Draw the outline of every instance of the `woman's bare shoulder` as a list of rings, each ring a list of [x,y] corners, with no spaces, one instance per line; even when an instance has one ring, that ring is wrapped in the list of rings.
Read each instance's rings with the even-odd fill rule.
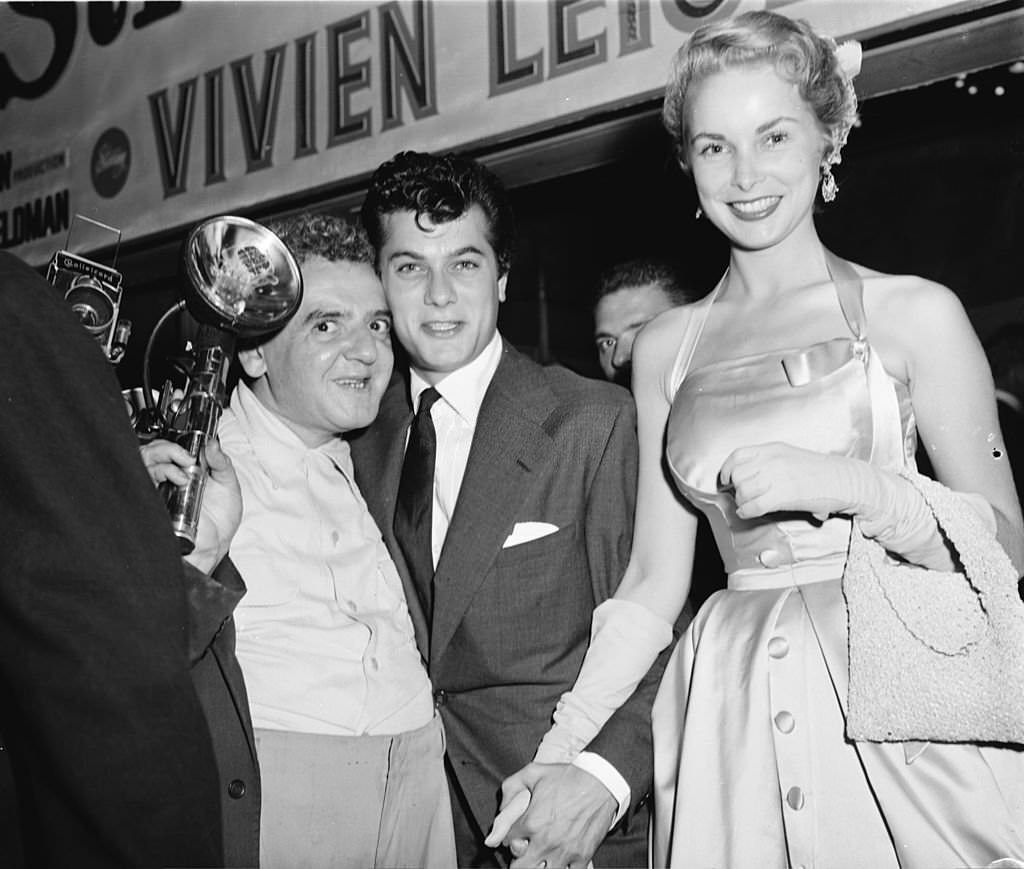
[[[958,320],[963,317],[963,305],[955,292],[945,285],[918,275],[885,273],[857,265],[856,267],[864,282],[864,302],[869,318],[873,313],[882,315],[889,321],[918,324],[942,322],[952,318]]]
[[[902,381],[909,384],[918,381],[922,371],[942,367],[944,354],[949,356],[958,348],[973,347],[978,341],[960,298],[954,291],[942,284],[917,275],[890,274],[864,269],[864,308],[872,341],[879,349],[887,370]]]
[[[692,317],[696,314],[702,300],[671,308],[660,314],[644,326],[638,334],[634,346],[634,360],[639,356],[664,363],[673,361]]]

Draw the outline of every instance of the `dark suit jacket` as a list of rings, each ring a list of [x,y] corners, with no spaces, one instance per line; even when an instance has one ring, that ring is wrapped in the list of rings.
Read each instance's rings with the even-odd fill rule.
[[[186,565],[186,584],[190,615],[189,646],[192,679],[210,730],[218,770],[224,849],[224,866],[251,869],[259,865],[259,839],[261,796],[261,783],[245,683],[235,653],[235,629],[232,613],[246,591],[243,580],[229,559],[225,559],[211,577]]]
[[[167,517],[140,459],[114,372],[58,294],[37,273],[10,255],[0,251],[0,318],[5,330],[0,349],[0,529],[0,729],[5,749],[0,755],[0,805],[18,813],[0,816],[0,854],[13,851],[20,830],[28,864],[55,867],[169,866],[220,866],[222,853],[216,765],[206,723],[189,674],[187,655],[187,612],[180,556]]]
[[[593,608],[612,594],[624,571],[630,550],[637,470],[635,407],[627,391],[602,381],[587,380],[559,367],[543,368],[506,344],[500,363],[484,399],[458,501],[435,574],[434,613],[431,624],[419,604],[392,527],[406,434],[412,417],[407,381],[396,377],[385,395],[376,423],[352,439],[357,481],[402,576],[418,643],[429,672],[446,729],[450,766],[481,830],[487,831],[497,808],[501,781],[531,760],[561,694],[572,687],[587,648]],[[591,745],[629,781],[634,802],[648,793],[652,766],[649,711],[657,681],[652,677],[608,723]],[[510,548],[502,547],[517,522],[554,523],[559,532]]]

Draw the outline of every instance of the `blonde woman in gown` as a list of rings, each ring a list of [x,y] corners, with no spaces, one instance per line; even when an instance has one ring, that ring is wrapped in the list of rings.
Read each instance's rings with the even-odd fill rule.
[[[681,51],[666,95],[665,123],[696,186],[702,210],[732,242],[729,270],[705,300],[662,314],[641,333],[635,348],[633,381],[639,416],[641,472],[633,555],[617,596],[596,613],[591,647],[574,691],[563,696],[535,763],[506,781],[505,806],[538,788],[556,786],[564,761],[570,760],[645,672],[657,650],[644,638],[662,636],[687,597],[697,509],[708,514],[728,573],[728,588],[709,598],[672,654],[654,710],[655,762],[653,865],[705,867],[871,867],[1024,866],[1024,754],[1012,747],[918,743],[854,743],[844,738],[847,679],[846,614],[841,585],[852,520],[898,557],[934,568],[952,569],[952,557],[920,497],[897,473],[911,467],[919,431],[940,480],[987,520],[1020,571],[1024,528],[998,426],[992,382],[982,350],[954,293],[919,277],[886,275],[843,260],[823,248],[812,220],[817,188],[834,197],[833,167],[856,112],[852,87],[831,43],[800,22],[758,11],[699,29]],[[526,810],[506,835],[518,866],[581,865],[589,846],[546,840],[544,821]]]

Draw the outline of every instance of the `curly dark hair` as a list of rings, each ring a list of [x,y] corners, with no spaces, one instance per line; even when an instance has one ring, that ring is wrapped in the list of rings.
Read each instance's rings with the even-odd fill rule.
[[[374,251],[364,230],[357,222],[332,215],[305,212],[268,222],[266,226],[279,237],[291,252],[300,265],[311,257],[319,256],[329,261],[345,261],[374,265],[375,259]]]
[[[397,211],[413,211],[418,223],[424,216],[432,223],[445,223],[461,217],[473,206],[479,206],[486,216],[489,242],[496,253],[499,276],[505,275],[510,269],[515,235],[514,219],[506,191],[497,176],[477,161],[452,153],[441,155],[403,151],[378,167],[371,179],[369,188],[361,210],[361,218],[373,247],[379,252],[384,243],[384,217]]]

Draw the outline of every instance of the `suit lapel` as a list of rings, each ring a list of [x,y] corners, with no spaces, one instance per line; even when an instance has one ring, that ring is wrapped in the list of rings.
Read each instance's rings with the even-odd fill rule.
[[[514,524],[522,504],[551,455],[554,444],[541,426],[556,404],[539,367],[506,344],[504,354],[483,401],[457,503],[435,573],[434,588],[434,613],[429,657],[432,662],[439,660]]]

